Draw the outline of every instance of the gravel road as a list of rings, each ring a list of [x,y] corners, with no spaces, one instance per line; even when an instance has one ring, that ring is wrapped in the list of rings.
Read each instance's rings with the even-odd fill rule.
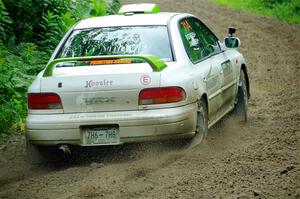
[[[237,34],[243,42],[240,50],[246,58],[250,76],[252,97],[249,102],[249,122],[244,125],[238,124],[230,119],[226,119],[218,123],[216,127],[210,130],[208,137],[203,143],[188,151],[184,150],[174,142],[137,144],[85,150],[84,153],[77,153],[70,159],[60,163],[41,166],[32,166],[24,161],[24,140],[22,136],[14,136],[4,142],[9,146],[4,150],[0,150],[0,198],[98,198],[241,198],[293,198],[300,199],[300,127],[299,115],[300,111],[300,26],[292,25],[280,21],[243,12],[230,10],[203,0],[188,0],[180,1],[162,0],[153,2],[158,3],[163,11],[187,12],[196,15],[214,31],[220,39],[226,37],[228,26],[234,26],[238,28]],[[124,1],[128,3],[134,1]]]

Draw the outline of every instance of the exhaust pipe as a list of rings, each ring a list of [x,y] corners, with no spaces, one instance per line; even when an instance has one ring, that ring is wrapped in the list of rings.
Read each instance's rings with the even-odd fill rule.
[[[59,152],[60,151],[65,155],[71,155],[71,151],[68,145],[60,145],[58,148]]]

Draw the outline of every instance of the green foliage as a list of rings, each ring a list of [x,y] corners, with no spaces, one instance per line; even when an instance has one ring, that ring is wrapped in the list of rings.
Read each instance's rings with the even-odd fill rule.
[[[276,5],[281,4],[287,3],[291,3],[291,0],[259,0],[258,2],[265,7],[270,8],[274,8]]]
[[[211,0],[213,1],[226,6],[233,9],[240,9],[256,13],[263,15],[270,16],[277,18],[281,20],[284,20],[290,23],[300,24],[300,0],[250,0],[246,1],[242,0],[237,0],[233,1],[229,0]]]
[[[3,42],[8,40],[12,35],[12,28],[11,30],[10,26],[12,23],[12,21],[2,1],[3,0],[0,0],[0,44],[4,43]]]
[[[105,8],[106,2],[102,0],[94,0],[93,3],[93,8],[90,13],[91,16],[104,16],[106,13],[107,12]]]
[[[38,51],[36,45],[31,43],[23,43],[13,48],[9,49],[2,47],[0,49],[0,111],[0,134],[3,133],[20,128],[26,115],[26,95],[27,89],[37,73],[42,70],[49,57],[48,57],[47,53]]]
[[[121,4],[119,0],[114,0],[112,1],[106,5],[107,14],[111,15],[112,14],[118,13],[118,12],[120,8]]]
[[[59,16],[50,11],[49,11],[42,16],[42,21],[40,25],[42,30],[42,33],[39,35],[41,38],[40,42],[38,42],[43,49],[49,49],[50,51],[54,49],[57,43],[58,37],[59,39],[62,35],[62,32],[60,26],[59,20],[60,20]]]
[[[71,0],[12,0],[3,0],[4,5],[5,5],[10,16],[13,22],[12,27],[16,36],[17,42],[37,42],[40,38],[36,36],[40,33],[40,22],[44,14],[50,11],[56,15],[59,15],[60,13],[64,13],[70,10],[72,2]]]
[[[112,14],[116,13],[120,6],[119,0],[112,1],[109,3],[103,0],[88,0],[86,1],[77,1],[77,3],[73,5],[73,7],[66,10],[66,11],[59,14],[55,12],[47,11],[47,13],[43,13],[42,19],[40,25],[41,28],[39,36],[41,38],[38,43],[41,46],[45,49],[46,48],[52,51],[58,43],[62,37],[78,20],[89,17],[98,16],[103,16],[107,14]]]
[[[78,20],[92,16],[102,16],[108,14],[112,14],[116,13],[120,6],[119,0],[112,0],[108,1],[100,0],[78,0],[76,1],[70,0],[1,0],[0,7],[0,32],[1,30],[1,21],[5,21],[10,23],[10,26],[13,30],[17,42],[33,42],[43,46],[48,43],[51,44],[50,49],[57,44],[62,35]],[[43,43],[38,43],[44,38],[48,39],[49,33],[46,32],[52,31],[51,36],[56,36],[50,41],[46,41]],[[54,24],[56,24],[55,30],[52,30]],[[53,34],[57,32],[57,36]],[[9,18],[2,17],[2,15]],[[55,38],[57,42],[54,42]]]
[[[41,33],[38,35],[41,39],[37,42],[41,48],[42,49],[46,51],[52,52],[55,48],[59,41],[68,30],[76,23],[76,19],[73,18],[71,13],[68,10],[65,14],[58,15],[48,10],[46,14],[45,12],[42,17],[42,20],[40,24],[41,29]]]
[[[120,4],[119,0],[112,0],[108,1],[98,0],[8,0],[0,0],[0,139],[7,134],[16,130],[24,131],[24,121],[27,114],[27,104],[26,95],[28,87],[35,77],[45,66],[53,50],[65,33],[78,21],[85,18],[93,16],[99,16],[116,13],[119,8]]]

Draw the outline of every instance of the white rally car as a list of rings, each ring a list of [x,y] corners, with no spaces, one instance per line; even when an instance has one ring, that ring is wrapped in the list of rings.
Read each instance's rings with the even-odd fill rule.
[[[247,119],[247,102],[249,95],[249,83],[246,65],[243,56],[236,49],[240,44],[240,40],[232,35],[236,32],[234,28],[229,28],[229,35],[222,43],[205,24],[194,16],[189,14],[159,12],[159,7],[154,4],[130,4],[122,7],[118,15],[91,18],[80,21],[66,34],[57,47],[45,69],[40,72],[28,90],[28,107],[29,111],[26,123],[26,135],[27,151],[30,158],[40,157],[47,157],[44,153],[51,146],[59,147],[65,151],[68,146],[73,145],[85,146],[116,145],[132,142],[141,142],[151,140],[178,138],[191,138],[196,135],[201,140],[206,134],[209,128],[228,113],[233,112],[243,120]]]

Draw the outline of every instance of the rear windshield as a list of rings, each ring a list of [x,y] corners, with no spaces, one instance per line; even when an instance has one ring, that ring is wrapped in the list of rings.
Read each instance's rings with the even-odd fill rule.
[[[57,58],[92,56],[111,55],[154,55],[165,61],[173,61],[172,53],[168,34],[167,27],[163,26],[140,26],[136,27],[120,27],[98,28],[78,30],[73,31],[58,54]]]

